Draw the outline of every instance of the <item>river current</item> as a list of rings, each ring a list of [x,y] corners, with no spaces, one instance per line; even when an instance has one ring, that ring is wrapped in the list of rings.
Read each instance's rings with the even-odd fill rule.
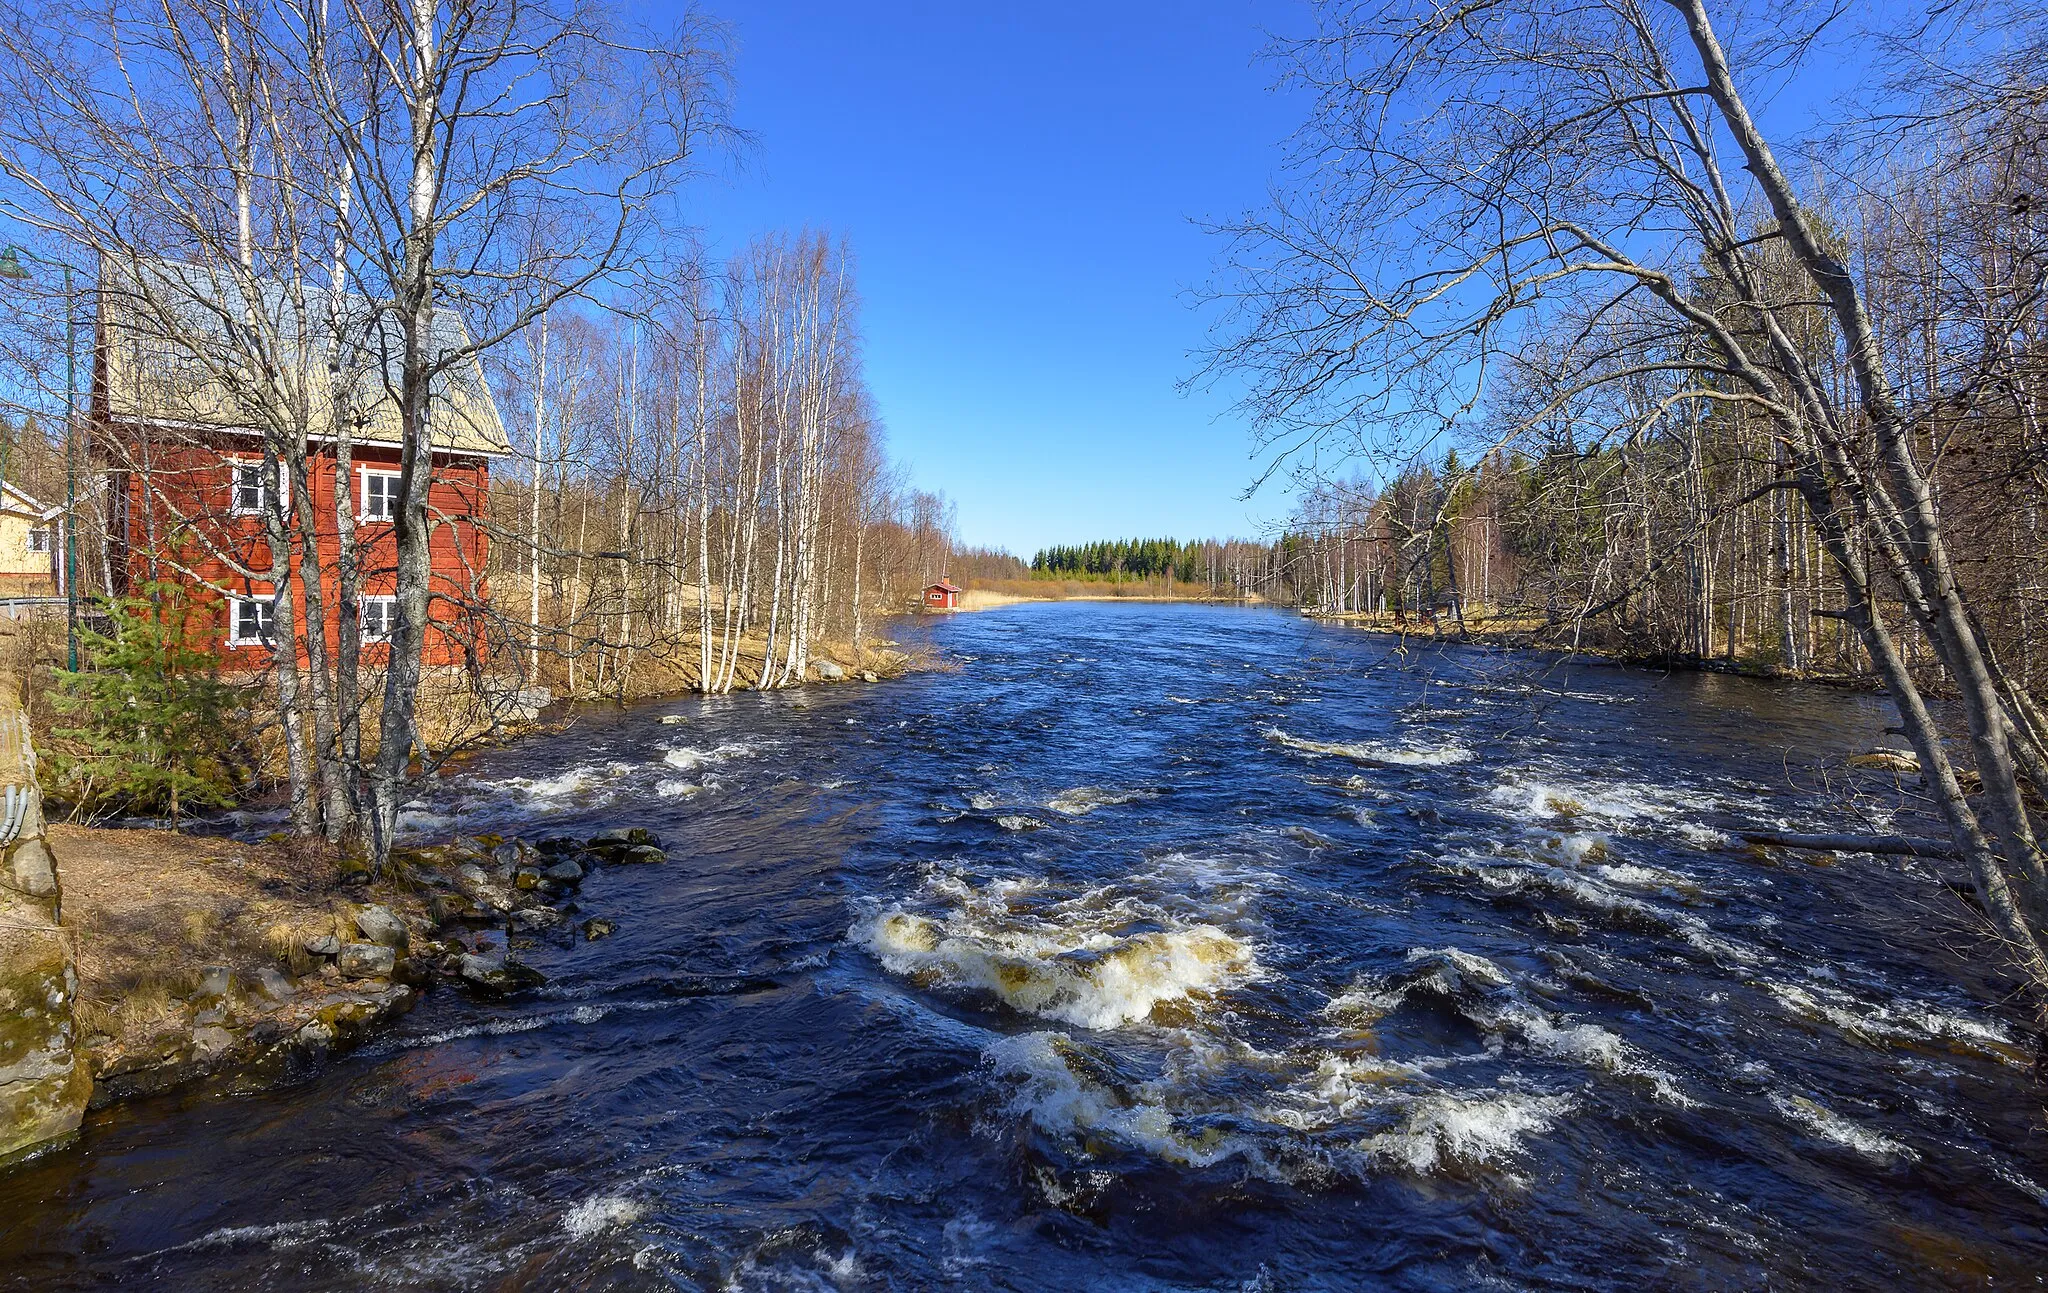
[[[612,939],[527,953],[551,981],[538,996],[490,1005],[441,989],[382,1039],[305,1083],[244,1096],[168,1096],[92,1115],[75,1144],[0,1175],[0,1273],[19,1286],[342,1288],[1119,1289],[2036,1288],[2048,1270],[2048,1108],[1994,962],[1936,861],[1760,857],[1730,845],[1731,829],[1843,829],[1843,785],[1816,766],[1884,741],[1881,700],[1791,684],[1562,664],[1532,655],[1410,646],[1261,609],[1059,603],[911,624],[957,667],[902,681],[588,711],[568,729],[473,761],[411,815],[417,829],[549,834],[645,825],[665,840],[669,862],[594,874],[578,902],[620,926]],[[1897,787],[1863,785],[1867,830],[1901,807]]]

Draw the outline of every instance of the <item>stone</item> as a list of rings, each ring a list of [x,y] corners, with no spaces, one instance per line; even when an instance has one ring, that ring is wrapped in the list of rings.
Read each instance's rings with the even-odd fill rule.
[[[537,851],[543,855],[556,856],[580,852],[583,848],[583,842],[575,837],[563,836],[554,836],[541,839],[535,846]]]
[[[616,931],[616,926],[612,921],[602,918],[591,918],[583,924],[583,933],[586,941],[594,941],[611,936]]]
[[[542,874],[539,870],[529,867],[520,869],[514,874],[513,883],[516,890],[529,891],[537,888],[542,880]]]
[[[490,857],[496,869],[502,873],[535,866],[537,850],[524,840],[509,840],[498,845],[491,852]]]
[[[467,895],[457,893],[439,893],[431,896],[428,901],[429,916],[439,926],[463,919],[475,910],[475,905]]]
[[[390,977],[396,963],[396,954],[391,947],[368,943],[345,943],[341,947],[337,963],[340,973],[345,977],[363,979]]]
[[[195,1057],[203,1062],[210,1062],[227,1053],[233,1046],[235,1039],[233,1032],[217,1025],[207,1025],[196,1028],[192,1035],[193,1048]]]
[[[587,840],[590,847],[599,849],[630,845],[635,842],[631,837],[633,832],[626,828],[614,828],[601,831]]]
[[[545,977],[527,965],[499,953],[464,955],[460,961],[459,972],[462,979],[473,988],[489,994],[502,995],[545,984]]]
[[[1888,771],[1892,773],[1917,775],[1921,770],[1917,755],[1911,752],[1886,749],[1877,749],[1851,756],[1846,762],[1849,767],[1858,769]]]
[[[404,922],[388,907],[381,905],[369,905],[358,909],[354,918],[356,927],[364,939],[371,943],[400,951],[405,950],[409,943],[409,932]]]
[[[232,989],[234,976],[230,966],[214,965],[202,968],[198,987],[194,994],[196,999],[213,1000],[225,997]]]
[[[546,879],[562,883],[576,883],[584,877],[584,869],[577,862],[565,860],[546,869],[542,874]]]
[[[660,863],[666,860],[666,851],[651,845],[640,845],[627,850],[618,860],[627,864],[645,864]]]
[[[863,671],[860,675],[862,681],[872,684],[880,681],[879,675],[871,671]]]
[[[40,837],[21,841],[7,855],[7,871],[12,887],[32,897],[49,898],[57,895],[58,889],[54,860]]]
[[[536,907],[521,910],[512,914],[511,923],[515,929],[525,931],[553,927],[563,920],[562,914],[548,907]]]
[[[660,724],[670,726],[678,726],[687,724],[686,716],[678,714],[663,715],[659,720]]]
[[[253,976],[255,987],[260,994],[274,1002],[284,1002],[297,994],[297,986],[288,976],[271,967],[263,967],[256,970]]]
[[[825,658],[815,658],[810,661],[810,667],[821,681],[840,681],[846,677],[846,670],[836,662]]]
[[[303,945],[308,954],[320,957],[333,957],[339,955],[341,948],[341,941],[337,936],[329,934],[306,938]]]

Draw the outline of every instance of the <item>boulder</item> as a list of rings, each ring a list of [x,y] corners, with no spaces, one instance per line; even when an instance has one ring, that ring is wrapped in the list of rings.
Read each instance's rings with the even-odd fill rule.
[[[564,918],[563,914],[545,906],[525,909],[513,913],[511,923],[514,929],[524,931],[553,927],[561,923]]]
[[[529,867],[519,869],[513,876],[513,884],[515,889],[526,891],[532,890],[538,887],[542,879],[542,874],[539,870]]]
[[[406,925],[390,908],[380,905],[370,905],[359,908],[354,917],[355,924],[362,937],[370,943],[400,951],[405,950],[409,943],[409,935]]]
[[[612,921],[602,918],[591,918],[583,924],[583,933],[586,941],[595,941],[612,935],[616,928]]]
[[[565,860],[547,868],[542,874],[545,879],[561,883],[572,884],[580,881],[584,876],[584,869],[577,862]]]
[[[31,838],[16,844],[7,855],[6,867],[14,888],[34,898],[50,898],[57,895],[58,889],[54,861],[41,838]]]
[[[337,936],[329,934],[305,938],[303,945],[307,953],[319,957],[333,957],[339,955],[341,948],[341,941]]]
[[[661,725],[678,726],[686,724],[687,720],[685,716],[678,714],[663,715],[659,720]]]
[[[235,1040],[234,1034],[222,1027],[215,1025],[196,1027],[192,1035],[194,1057],[203,1063],[214,1061],[231,1049]]]
[[[583,847],[582,841],[570,836],[554,836],[541,839],[535,846],[537,851],[543,855],[556,856],[580,852]]]
[[[863,682],[870,683],[877,683],[881,680],[877,674],[871,671],[863,671],[860,675]]]
[[[391,947],[370,943],[350,942],[341,946],[337,964],[342,976],[362,979],[390,977],[396,963],[396,954]]]
[[[494,995],[502,995],[545,984],[545,977],[522,962],[513,960],[501,953],[467,954],[460,958],[459,973],[462,979],[474,989]]]
[[[1917,775],[1921,770],[1917,756],[1912,752],[1887,749],[1878,749],[1851,756],[1847,761],[1849,768],[1886,771],[1901,774]]]
[[[428,914],[437,925],[443,925],[466,918],[476,910],[475,904],[466,895],[458,893],[442,893],[432,895],[428,901]]]
[[[835,661],[825,658],[815,658],[810,661],[810,667],[821,681],[841,681],[847,676],[844,668]]]
[[[253,973],[254,985],[259,993],[273,1002],[283,1002],[296,995],[297,989],[293,981],[286,975],[271,967],[261,967]]]
[[[645,864],[660,863],[666,860],[665,851],[652,845],[638,845],[627,850],[617,859],[623,864]]]

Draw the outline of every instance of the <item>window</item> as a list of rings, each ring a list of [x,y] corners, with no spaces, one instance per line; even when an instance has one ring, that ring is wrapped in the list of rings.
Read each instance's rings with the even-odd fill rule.
[[[27,550],[32,553],[46,554],[51,551],[52,534],[48,527],[33,527],[27,533]]]
[[[362,599],[360,620],[362,639],[366,642],[381,642],[388,641],[395,625],[396,613],[395,596],[366,596]]]
[[[365,521],[388,522],[394,519],[398,508],[400,472],[366,469],[363,471],[361,519]]]
[[[268,645],[273,638],[274,602],[270,597],[234,597],[229,602],[231,615],[229,641],[230,647]]]
[[[269,491],[266,486],[266,466],[261,460],[235,459],[230,461],[231,477],[231,511],[236,515],[259,514],[264,511],[269,500]]]

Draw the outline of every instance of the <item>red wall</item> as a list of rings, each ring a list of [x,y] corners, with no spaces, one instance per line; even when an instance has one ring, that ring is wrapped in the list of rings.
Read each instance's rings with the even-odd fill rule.
[[[124,570],[131,586],[152,579],[169,579],[200,587],[208,639],[227,667],[261,668],[271,655],[263,646],[229,646],[229,603],[205,583],[263,597],[272,591],[267,579],[245,580],[221,556],[225,553],[262,573],[270,567],[264,517],[232,513],[230,459],[261,459],[258,437],[222,437],[209,444],[157,439],[143,445],[130,427],[123,437],[127,469],[116,474],[121,486],[109,494],[126,499],[125,543],[119,515],[109,518],[116,570]],[[428,665],[457,665],[482,655],[487,540],[480,525],[488,500],[488,460],[437,454],[429,494],[431,573],[430,627],[423,656]],[[361,472],[364,467],[398,469],[396,446],[354,447],[350,506],[355,513],[361,593],[389,595],[395,587],[395,523],[361,521]],[[337,465],[330,449],[315,446],[308,468],[323,577],[321,589],[329,644],[338,639],[339,609],[334,570],[338,547],[333,498]],[[381,665],[387,648],[365,643],[364,662]],[[304,603],[295,550],[293,587],[301,615]]]

